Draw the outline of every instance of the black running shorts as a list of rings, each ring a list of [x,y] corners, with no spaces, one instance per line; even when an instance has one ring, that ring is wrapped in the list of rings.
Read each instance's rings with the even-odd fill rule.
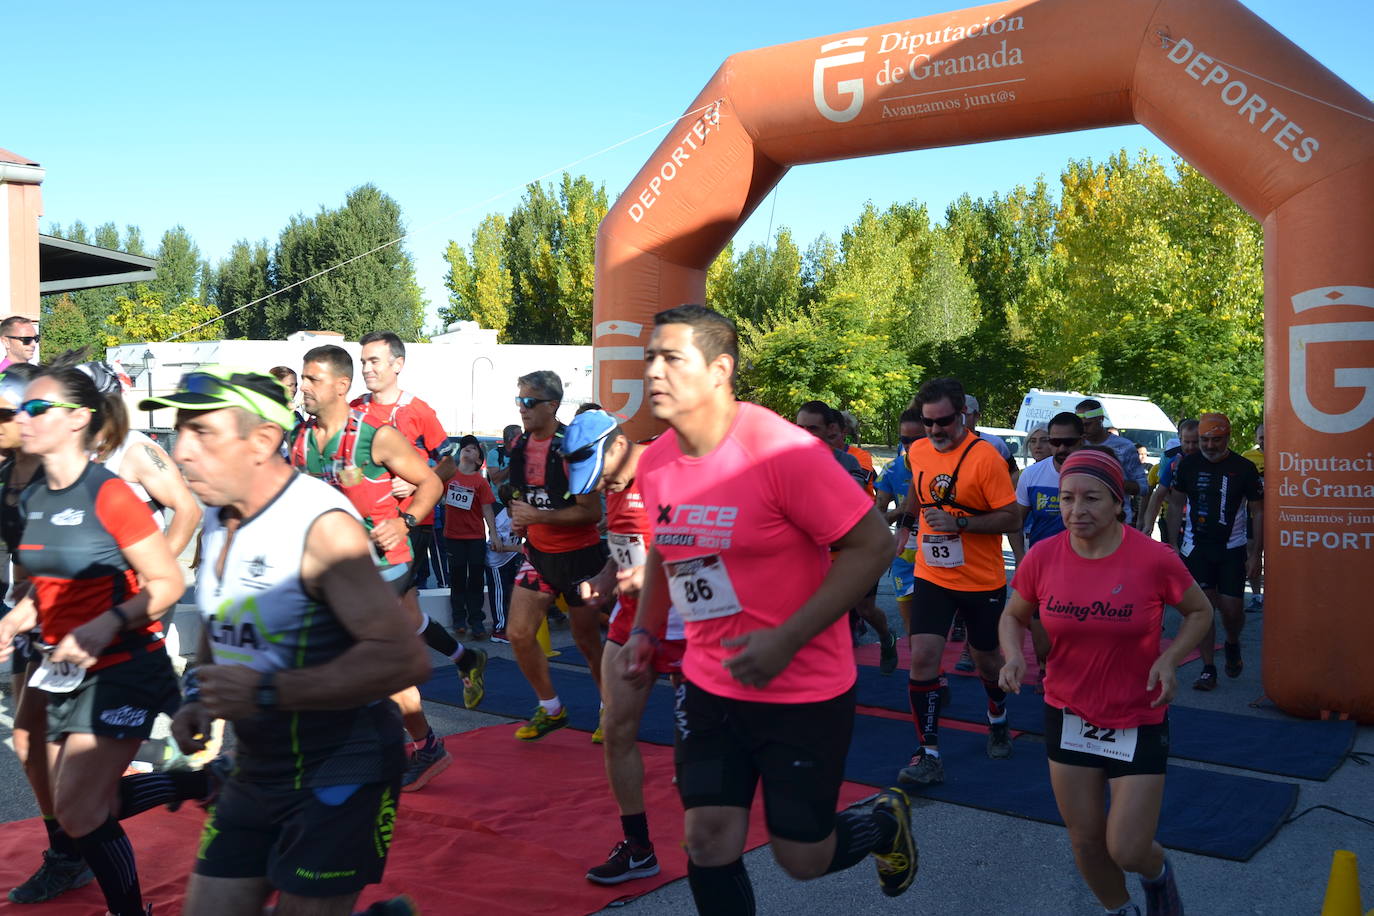
[[[1243,597],[1246,580],[1246,565],[1247,549],[1244,545],[1231,548],[1220,548],[1195,545],[1190,554],[1183,558],[1186,568],[1203,591],[1214,590],[1223,596],[1238,598]]]
[[[173,714],[179,706],[181,697],[179,683],[165,648],[160,641],[146,651],[139,651],[130,659],[87,674],[81,683],[69,693],[48,693],[47,737],[50,742],[58,741],[66,733],[85,733],[117,739],[136,738],[145,740],[150,737],[154,722],[159,713]]]
[[[1006,586],[990,591],[954,591],[917,576],[913,593],[911,632],[917,634],[936,635],[947,639],[956,611],[960,613],[965,623],[968,644],[975,649],[986,652],[996,651],[999,647],[998,630],[999,621],[1006,604]]]
[[[1104,770],[1107,779],[1135,775],[1161,775],[1165,773],[1169,754],[1169,727],[1167,717],[1163,723],[1138,726],[1136,748],[1133,760],[1127,761],[1064,749],[1061,744],[1064,719],[1063,710],[1045,705],[1045,743],[1048,759],[1061,764]]]
[[[799,704],[752,702],[720,697],[685,681],[676,688],[677,737],[675,759],[679,791],[684,808],[719,806],[750,808],[760,777],[763,784],[765,818],[770,835],[797,842],[814,843],[825,839],[834,831],[836,810],[855,716],[855,688],[828,701]]]
[[[578,592],[578,584],[598,574],[604,567],[609,556],[609,552],[605,542],[601,541],[594,545],[565,552],[552,553],[541,551],[529,544],[525,546],[525,560],[516,576],[516,585],[556,598],[561,595],[570,608],[584,604]]]
[[[391,781],[350,786],[292,789],[270,788],[236,779],[226,782],[216,803],[212,806],[200,839],[195,865],[195,874],[225,878],[266,878],[274,888],[300,897],[321,898],[351,894],[381,880],[392,838],[399,795],[399,776]]]

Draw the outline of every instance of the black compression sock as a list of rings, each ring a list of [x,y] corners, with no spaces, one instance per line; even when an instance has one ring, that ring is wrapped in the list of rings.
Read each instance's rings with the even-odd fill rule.
[[[827,874],[848,869],[859,862],[876,849],[887,849],[895,838],[897,826],[894,820],[887,814],[870,809],[866,810],[851,809],[836,813],[836,844],[832,859],[827,869]]]
[[[422,633],[425,644],[452,659],[459,649],[459,643],[445,630],[443,626],[430,618]]]
[[[94,874],[105,896],[107,909],[115,916],[141,916],[144,912],[132,845],[121,827],[112,816],[97,829],[81,837],[74,838],[75,844]]]
[[[990,720],[1004,718],[1006,711],[1006,702],[1007,694],[996,681],[990,681],[986,679],[981,679],[988,699],[987,712]]]
[[[938,677],[926,680],[909,680],[908,688],[913,718],[923,746],[938,746],[939,711],[941,704],[940,682]]]
[[[714,916],[753,916],[756,912],[754,893],[742,858],[723,866],[708,867],[699,866],[689,860],[688,867],[688,881],[699,913]]]
[[[647,814],[643,812],[637,814],[627,815],[621,815],[622,826],[626,840],[639,849],[643,850],[652,849],[647,823]]]
[[[189,800],[201,800],[209,794],[209,774],[203,770],[158,772],[124,776],[119,783],[119,805],[116,819],[123,820],[160,805]]]
[[[48,835],[50,848],[55,852],[69,858],[77,858],[81,855],[71,837],[62,830],[55,817],[45,815],[42,819]]]

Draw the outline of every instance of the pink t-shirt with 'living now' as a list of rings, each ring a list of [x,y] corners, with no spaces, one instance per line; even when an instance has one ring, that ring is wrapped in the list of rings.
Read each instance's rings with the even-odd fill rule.
[[[727,437],[710,453],[699,458],[683,455],[673,431],[666,432],[642,454],[636,475],[653,530],[654,545],[667,563],[719,553],[742,610],[734,615],[687,623],[683,674],[697,686],[719,696],[757,702],[796,703],[823,702],[846,692],[857,678],[848,623],[844,615],[799,650],[784,670],[764,688],[745,687],[721,663],[741,649],[721,646],[721,641],[782,623],[814,594],[830,567],[828,547],[851,529],[874,504],[818,439],[764,408],[743,402]]]

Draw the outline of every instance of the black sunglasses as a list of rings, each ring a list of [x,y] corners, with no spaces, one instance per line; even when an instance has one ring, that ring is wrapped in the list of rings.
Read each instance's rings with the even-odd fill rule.
[[[4,335],[9,339],[20,341],[23,345],[28,345],[36,343],[40,341],[40,337],[39,333],[34,335],[28,336]]]
[[[1068,438],[1055,438],[1053,437],[1048,439],[1049,444],[1055,448],[1071,446],[1080,442],[1082,437]]]
[[[922,416],[921,421],[926,427],[935,426],[947,426],[953,423],[961,414],[956,412],[942,417],[932,418]]]
[[[521,406],[527,409],[532,409],[538,405],[544,403],[553,403],[556,399],[549,399],[530,397],[523,397],[517,396],[515,400],[518,406]]]
[[[12,421],[17,415],[19,411],[15,409],[10,409],[0,408],[0,423],[6,423]]]

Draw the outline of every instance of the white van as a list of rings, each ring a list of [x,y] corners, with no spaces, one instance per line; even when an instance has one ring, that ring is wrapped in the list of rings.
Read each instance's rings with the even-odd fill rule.
[[[1085,394],[1078,392],[1048,391],[1033,388],[1024,396],[1015,424],[1016,429],[1028,431],[1038,425],[1047,424],[1052,417],[1061,412],[1073,412],[1079,402],[1090,397],[1102,403],[1107,419],[1106,425],[1114,427],[1125,437],[1145,446],[1152,461],[1157,462],[1162,455],[1166,442],[1177,435],[1175,426],[1161,409],[1147,398],[1140,396],[1099,393]]]

